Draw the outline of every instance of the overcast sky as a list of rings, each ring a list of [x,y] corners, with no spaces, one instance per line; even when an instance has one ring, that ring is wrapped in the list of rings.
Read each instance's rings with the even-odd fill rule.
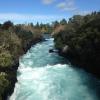
[[[60,19],[65,18],[67,19],[75,14],[84,14],[82,15],[89,13],[93,11],[99,11],[100,9],[100,0],[0,0],[0,21],[1,23],[7,20],[10,20],[14,22],[15,23],[26,23],[31,22],[36,23],[38,21],[39,23],[43,22],[41,23],[46,23],[51,22],[55,20],[62,20]]]

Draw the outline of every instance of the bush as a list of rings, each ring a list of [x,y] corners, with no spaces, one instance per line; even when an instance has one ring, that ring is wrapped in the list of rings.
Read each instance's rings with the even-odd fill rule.
[[[0,74],[0,93],[2,96],[5,90],[6,92],[7,87],[9,86],[9,82],[6,78],[7,74],[6,76],[6,73],[2,72]]]
[[[70,19],[66,25],[65,29],[63,31],[61,30],[57,33],[54,35],[55,40],[55,44],[56,48],[60,49],[61,51],[63,47],[64,49],[64,46],[68,45],[69,48],[64,55],[65,56],[71,59],[71,61],[77,64],[82,67],[92,71],[94,73],[99,75],[100,76],[99,72],[100,70],[100,12],[95,12],[89,15],[83,16],[75,16],[71,18]]]
[[[0,24],[0,100],[4,100],[7,99],[7,96],[12,94],[11,93],[13,92],[14,85],[17,80],[16,78],[17,70],[18,65],[19,57],[29,49],[33,43],[37,43],[36,42],[41,40],[42,38],[42,37],[41,33],[40,28],[34,28],[34,26],[32,25],[13,25],[13,23],[9,21],[5,22],[4,24]]]
[[[8,52],[10,51],[4,51],[0,53],[0,66],[5,67],[11,66],[13,63],[12,55]]]

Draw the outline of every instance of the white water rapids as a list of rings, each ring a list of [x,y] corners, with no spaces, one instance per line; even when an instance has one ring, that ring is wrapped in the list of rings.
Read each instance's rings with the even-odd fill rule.
[[[64,58],[59,56],[55,53],[52,53],[52,54],[48,52],[51,47],[52,49],[53,43],[53,39],[52,39],[47,40],[47,41],[39,43],[31,48],[24,56],[20,58],[20,65],[18,69],[18,73],[17,77],[18,81],[15,86],[14,92],[10,98],[8,99],[11,100],[100,100],[100,81],[95,78],[90,74],[80,69],[73,67],[72,68],[70,64],[65,64],[65,62],[67,62]]]

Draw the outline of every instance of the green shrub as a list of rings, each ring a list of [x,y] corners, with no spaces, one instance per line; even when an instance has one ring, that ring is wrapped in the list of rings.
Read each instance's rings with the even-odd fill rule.
[[[13,63],[12,55],[8,52],[10,51],[4,51],[0,53],[0,66],[5,67],[11,66]]]
[[[66,52],[66,56],[70,58],[72,61],[72,58],[75,63],[75,61],[77,62],[81,65],[88,68],[93,70],[93,71],[95,70],[94,74],[95,73],[99,73],[100,65],[100,12],[95,12],[93,13],[88,15],[82,16],[74,16],[71,18],[70,18],[63,31],[61,30],[57,33],[54,35],[55,43],[56,48],[60,48],[61,49],[66,45],[68,45],[70,49],[69,48]]]
[[[0,94],[2,95],[9,85],[9,82],[6,78],[7,74],[6,76],[6,73],[2,72],[0,74]]]

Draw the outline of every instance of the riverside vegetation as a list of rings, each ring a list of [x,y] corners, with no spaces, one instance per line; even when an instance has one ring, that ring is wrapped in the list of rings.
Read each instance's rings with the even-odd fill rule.
[[[16,80],[17,82],[16,76],[17,78],[17,69],[19,65],[19,57],[27,51],[31,46],[32,45],[37,42],[41,41],[43,39],[42,34],[44,30],[40,27],[39,28],[38,24],[34,26],[35,25],[31,24],[25,25],[26,24],[20,25],[15,25],[10,21],[5,22],[4,24],[0,24],[0,100],[6,100],[7,98],[7,96],[11,95],[11,94],[13,91],[15,84]]]
[[[92,13],[87,15],[81,16],[83,15],[76,15],[71,18],[70,18],[68,22],[65,19],[61,22],[63,23],[56,22],[56,26],[53,34],[54,36],[55,46],[59,51],[60,54],[68,58],[72,63],[81,68],[83,68],[92,73],[100,78],[100,12],[94,12]]]
[[[60,22],[56,21],[51,24],[39,24],[33,25],[32,23],[25,25],[27,24],[23,24],[15,25],[10,21],[5,22],[4,24],[0,24],[0,100],[6,100],[8,95],[9,96],[12,93],[15,85],[17,73],[17,69],[19,65],[19,57],[23,55],[33,44],[43,40],[43,33],[52,33],[52,34],[54,38],[55,47],[59,50],[59,54],[60,54],[68,58],[72,63],[93,73],[97,76],[100,77],[100,12],[92,12],[94,13],[83,16],[81,15],[76,15],[69,19],[69,21],[66,21],[66,19],[62,19]]]

